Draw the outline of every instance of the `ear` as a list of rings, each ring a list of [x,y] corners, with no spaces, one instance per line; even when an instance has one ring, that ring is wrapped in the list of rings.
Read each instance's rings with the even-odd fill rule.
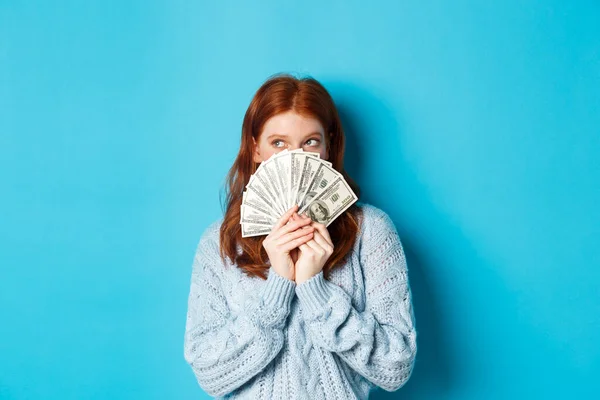
[[[256,141],[254,137],[252,137],[253,143],[253,161],[256,163],[260,163],[262,162],[262,158],[260,155]]]

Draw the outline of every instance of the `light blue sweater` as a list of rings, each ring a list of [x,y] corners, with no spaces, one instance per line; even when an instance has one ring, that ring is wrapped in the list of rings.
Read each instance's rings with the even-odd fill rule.
[[[270,267],[267,280],[247,276],[227,259],[224,264],[219,256],[219,229],[222,218],[209,225],[200,237],[193,262],[184,343],[184,358],[191,366],[201,388],[211,396],[241,399],[367,399],[375,385],[392,392],[404,385],[412,374],[417,350],[415,322],[404,251],[394,224],[385,212],[369,203],[356,202],[363,211],[363,220],[351,255],[347,263],[333,270],[329,280],[325,280],[322,272],[299,285],[279,275]]]

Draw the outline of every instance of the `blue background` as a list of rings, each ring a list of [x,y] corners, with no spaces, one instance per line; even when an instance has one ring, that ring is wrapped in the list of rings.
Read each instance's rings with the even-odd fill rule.
[[[417,365],[409,382],[395,394],[378,393],[374,399],[592,399],[600,389],[600,161],[600,3],[593,1],[379,1],[366,5],[357,1],[250,2],[118,1],[3,1],[0,9],[0,399],[206,399],[183,357],[183,337],[193,251],[203,229],[221,214],[219,191],[239,146],[242,119],[253,93],[270,74],[282,71],[313,75],[330,90],[342,115],[348,138],[347,164],[364,191],[364,200],[384,209],[396,223],[407,253],[419,335]]]

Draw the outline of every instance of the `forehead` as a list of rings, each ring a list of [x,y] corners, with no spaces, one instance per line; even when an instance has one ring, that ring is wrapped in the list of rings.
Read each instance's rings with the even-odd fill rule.
[[[319,120],[309,116],[304,116],[292,111],[287,112],[278,114],[268,119],[263,128],[263,133],[269,134],[276,133],[283,136],[292,135],[317,133],[324,134],[324,129]]]

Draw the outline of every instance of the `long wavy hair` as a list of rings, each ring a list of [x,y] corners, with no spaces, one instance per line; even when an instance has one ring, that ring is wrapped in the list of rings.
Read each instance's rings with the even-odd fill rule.
[[[254,143],[253,138],[258,141],[266,121],[277,114],[289,111],[293,111],[303,116],[318,119],[325,130],[326,140],[329,152],[328,161],[332,163],[332,167],[342,174],[356,195],[360,198],[360,187],[345,171],[343,163],[345,144],[345,137],[339,116],[333,100],[325,88],[316,80],[310,76],[298,78],[286,73],[271,75],[259,88],[252,99],[243,119],[241,142],[238,155],[226,177],[226,203],[221,200],[224,216],[220,229],[220,253],[223,260],[227,257],[248,275],[266,279],[269,266],[267,253],[262,244],[265,236],[241,237],[240,213],[243,192],[251,176],[260,165],[253,160]],[[333,267],[342,266],[354,246],[359,226],[361,208],[354,203],[327,227],[335,249],[323,268],[324,275],[327,279]]]

